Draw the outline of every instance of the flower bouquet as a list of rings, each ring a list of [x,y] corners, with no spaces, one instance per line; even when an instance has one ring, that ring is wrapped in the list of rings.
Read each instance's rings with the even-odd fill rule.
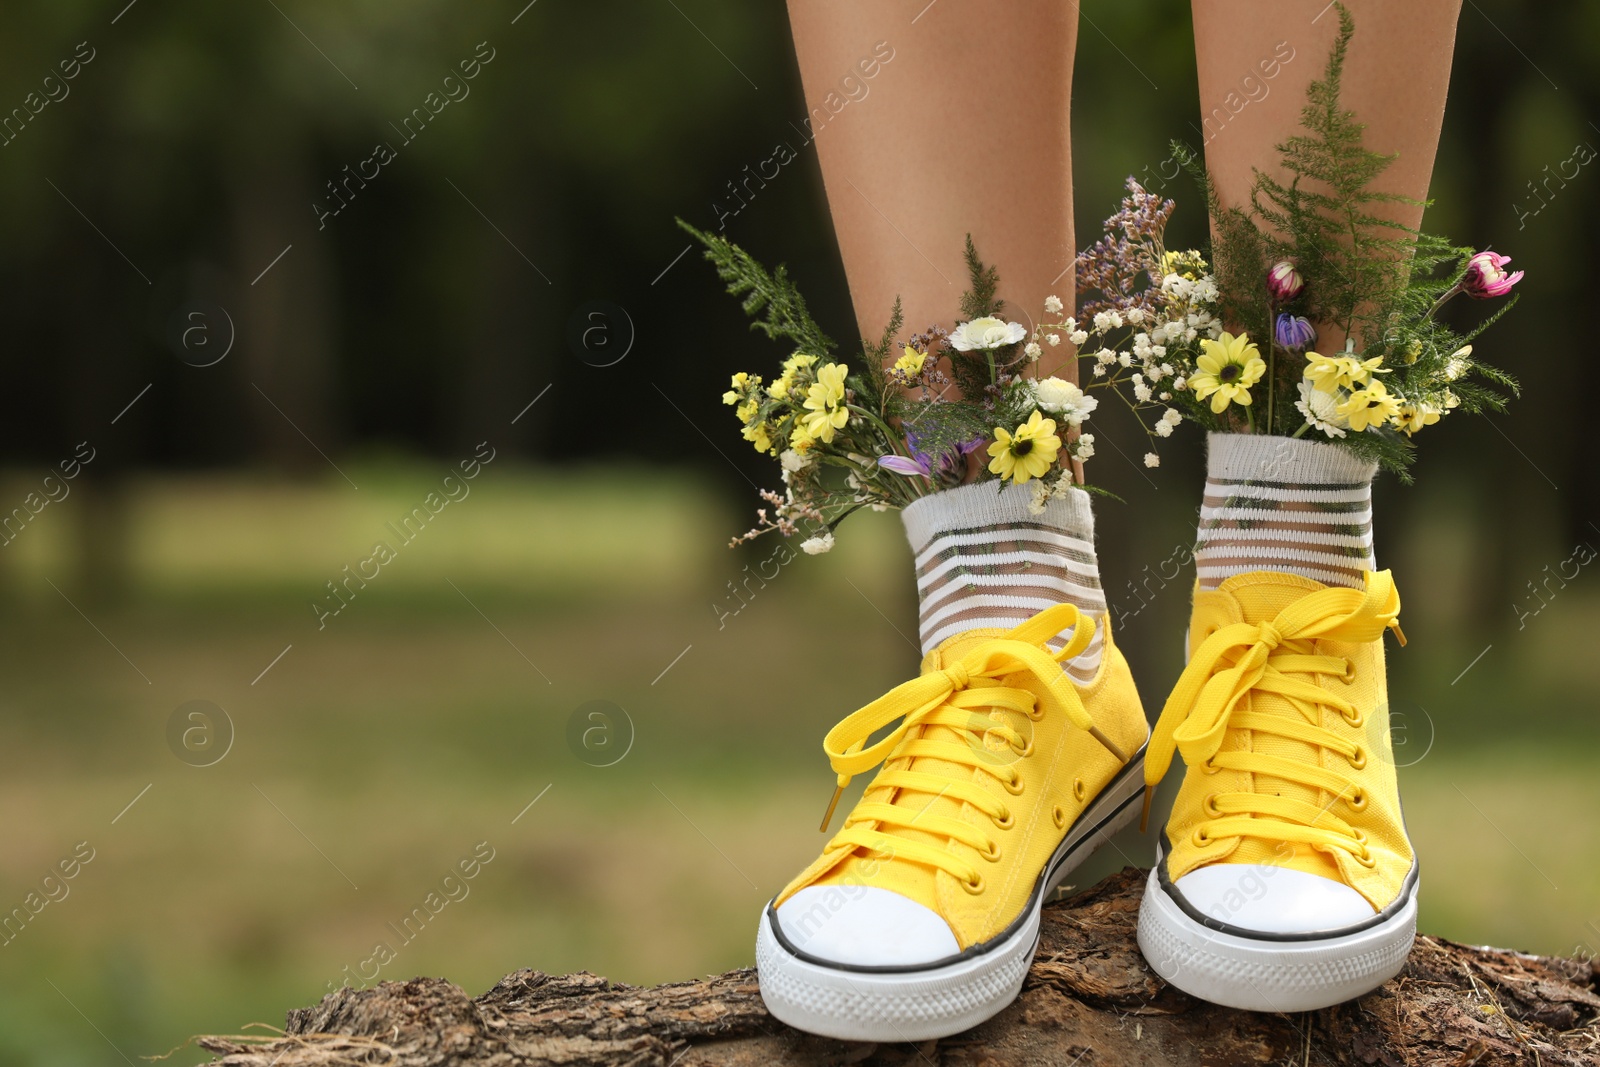
[[[1339,79],[1354,23],[1341,5],[1341,29],[1323,77],[1309,87],[1302,132],[1278,146],[1288,182],[1257,172],[1248,207],[1223,208],[1196,153],[1177,142],[1172,150],[1204,192],[1215,237],[1211,252],[1166,249],[1164,232],[1176,205],[1128,179],[1120,209],[1105,221],[1102,238],[1076,258],[1076,281],[1085,298],[1074,316],[1052,295],[1032,330],[1006,317],[996,270],[982,261],[969,235],[964,249],[969,281],[953,331],[934,325],[902,340],[903,317],[898,299],[883,334],[846,360],[808,314],[805,301],[781,265],[770,273],[739,246],[685,224],[760,331],[796,346],[773,379],[739,372],[724,395],[754,448],[779,458],[784,491],[765,491],[756,526],[733,544],[771,532],[806,533],[805,552],[827,552],[839,521],[862,507],[885,511],[972,480],[1034,485],[1034,509],[1074,486],[1094,490],[1081,473],[1096,441],[1084,428],[1106,390],[1126,404],[1155,444],[1189,420],[1209,430],[1326,439],[1406,477],[1415,433],[1453,411],[1499,410],[1517,385],[1509,375],[1474,359],[1471,341],[1515,302],[1462,333],[1437,319],[1438,310],[1458,294],[1482,300],[1505,295],[1522,278],[1499,253],[1465,248],[1380,216],[1381,205],[1408,201],[1369,187],[1394,158],[1366,150],[1354,115],[1339,106]],[[1085,386],[1029,373],[1046,348],[1068,343],[1086,364]],[[1342,335],[1343,347],[1324,355],[1313,322]]]

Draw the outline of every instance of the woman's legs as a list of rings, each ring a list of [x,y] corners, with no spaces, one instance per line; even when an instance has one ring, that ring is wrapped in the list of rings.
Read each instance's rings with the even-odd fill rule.
[[[983,260],[998,268],[1006,318],[1032,326],[1050,294],[1072,306],[1073,237],[1070,137],[1070,92],[1077,23],[1076,6],[1052,0],[1015,0],[1000,8],[970,0],[940,0],[912,20],[906,6],[842,0],[789,0],[804,88],[813,116],[828,114],[827,99],[863,58],[886,46],[894,55],[870,94],[823,124],[815,137],[827,193],[862,336],[879,336],[897,295],[903,300],[908,334],[935,324],[950,327],[968,279],[962,251],[969,232]],[[924,652],[959,633],[979,627],[1011,628],[1052,604],[1068,601],[1097,617],[1106,610],[1094,552],[1090,504],[1082,492],[1054,500],[1042,515],[1030,513],[1031,487],[1015,487],[1004,496],[972,486],[921,500],[904,516],[915,557]],[[1076,379],[1076,362],[1066,345],[1046,347],[1039,372]],[[1098,667],[1104,635],[1098,632],[1090,646],[1070,664],[1075,677],[1087,681]]]
[[[1291,571],[1326,583],[1360,586],[1373,564],[1370,484],[1375,468],[1341,449],[1217,434],[1212,442],[1196,557],[1201,585],[1210,590],[1232,575],[1257,570]],[[1293,0],[1267,5],[1244,0],[1204,0],[1193,5],[1207,167],[1225,207],[1247,207],[1256,169],[1283,180],[1276,146],[1298,130],[1307,84],[1320,77],[1339,28],[1338,10],[1320,0]],[[1342,78],[1342,105],[1364,123],[1367,148],[1399,157],[1376,180],[1375,189],[1425,200],[1438,144],[1460,0],[1420,0],[1405,4],[1347,0],[1355,25]],[[1377,213],[1413,228],[1421,224],[1421,205],[1380,204]],[[1343,348],[1345,338],[1332,324],[1318,323],[1316,350],[1328,355]],[[1264,80],[1260,63],[1277,60],[1277,76]]]
[[[1193,13],[1207,167],[1224,207],[1247,207],[1255,169],[1284,179],[1275,146],[1298,131],[1307,84],[1320,76],[1339,28],[1338,11],[1324,0],[1284,0],[1266,5],[1252,0],[1194,0]],[[1427,196],[1443,118],[1460,0],[1414,0],[1405,4],[1372,0],[1345,0],[1357,26],[1344,67],[1342,105],[1366,125],[1365,139],[1368,149],[1399,156],[1374,184],[1376,189],[1422,201]],[[1375,213],[1412,227],[1421,224],[1422,207],[1390,203]],[[1345,341],[1329,324],[1318,323],[1320,352],[1338,351]],[[1283,44],[1294,50],[1291,61],[1278,63],[1278,76],[1263,80],[1258,64],[1280,58]],[[1248,102],[1234,115],[1227,106],[1229,95]],[[1265,86],[1267,95],[1253,100],[1251,86]]]
[[[1399,613],[1399,597],[1387,572],[1373,575],[1371,488],[1377,466],[1336,443],[1265,435],[1212,433],[1196,555],[1199,583],[1189,627],[1190,660],[1154,731],[1147,782],[1164,772],[1182,730],[1187,770],[1161,838],[1159,867],[1141,904],[1138,936],[1147,958],[1174,985],[1215,1003],[1264,1011],[1314,1010],[1363,995],[1400,971],[1413,942],[1416,920],[1416,862],[1403,822],[1390,745],[1383,635]],[[1320,0],[1256,5],[1238,0],[1196,0],[1194,7],[1202,102],[1208,109],[1206,160],[1224,207],[1247,207],[1254,167],[1280,177],[1275,146],[1295,133],[1307,83],[1321,76],[1340,25],[1337,10]],[[1438,140],[1454,35],[1457,0],[1420,0],[1406,5],[1347,0],[1356,25],[1343,73],[1341,105],[1366,124],[1366,147],[1399,156],[1375,187],[1417,199],[1425,197]],[[1389,204],[1388,218],[1415,227],[1421,207]],[[1345,339],[1319,322],[1321,353],[1339,351]],[[1282,66],[1264,83],[1258,63],[1275,57]]]
[[[1052,292],[1071,307],[1073,239],[1070,134],[1070,90],[1077,31],[1077,6],[1052,0],[1009,0],[1003,9],[969,0],[941,0],[917,14],[905,5],[835,0],[789,0],[789,10],[807,102],[813,116],[829,114],[825,99],[884,41],[894,54],[867,96],[825,123],[815,137],[831,212],[862,336],[875,338],[882,332],[897,294],[903,301],[908,333],[936,323],[949,327],[968,278],[962,257],[965,236],[971,232],[981,257],[998,268],[1008,317],[1031,325]],[[1076,363],[1068,359],[1064,368],[1042,367],[1041,374],[1073,375]]]

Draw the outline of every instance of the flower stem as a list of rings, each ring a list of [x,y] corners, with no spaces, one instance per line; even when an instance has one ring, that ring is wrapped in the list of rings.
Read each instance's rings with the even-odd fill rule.
[[[1441,309],[1443,305],[1456,295],[1463,291],[1460,283],[1458,283],[1443,294],[1435,302],[1429,309],[1425,316],[1426,319],[1432,319],[1437,312]]]

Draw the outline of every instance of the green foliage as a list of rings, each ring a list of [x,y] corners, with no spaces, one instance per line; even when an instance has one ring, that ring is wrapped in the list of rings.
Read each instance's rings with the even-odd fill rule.
[[[833,352],[835,345],[810,316],[804,298],[788,277],[786,268],[781,264],[769,274],[762,265],[741,248],[724,238],[701,231],[679,218],[678,225],[706,246],[705,258],[714,264],[719,276],[728,283],[727,293],[743,297],[742,308],[752,319],[751,328],[763,331],[771,338],[787,338],[794,341],[800,351],[826,358]]]
[[[862,343],[860,383],[858,391],[862,393],[866,404],[882,413],[885,409],[885,399],[891,392],[886,371],[895,344],[904,325],[902,300],[897,295],[888,323],[877,341],[873,342],[863,338]]]
[[[999,281],[997,268],[985,265],[978,255],[970,232],[966,237],[964,253],[964,259],[969,272],[969,288],[960,299],[962,318],[968,320],[989,316],[1001,316],[1005,302],[996,296]]]
[[[1375,213],[1383,204],[1421,205],[1420,201],[1371,189],[1373,181],[1398,158],[1368,150],[1363,141],[1364,126],[1340,102],[1343,69],[1355,23],[1347,9],[1339,5],[1340,29],[1322,78],[1311,83],[1301,115],[1303,131],[1276,146],[1283,168],[1293,176],[1286,184],[1258,170],[1252,191],[1252,208],[1270,260],[1292,256],[1306,281],[1305,313],[1315,322],[1336,324],[1363,349],[1382,330],[1406,284],[1409,262],[1419,232]],[[1247,291],[1263,292],[1259,281]]]
[[[1340,103],[1342,77],[1355,22],[1344,5],[1338,3],[1340,29],[1322,76],[1310,84],[1301,114],[1302,131],[1276,145],[1285,180],[1256,170],[1247,207],[1224,207],[1194,151],[1174,143],[1174,155],[1204,191],[1214,230],[1212,261],[1223,319],[1258,342],[1270,369],[1258,388],[1254,413],[1258,432],[1304,435],[1307,424],[1294,406],[1306,364],[1304,355],[1275,345],[1275,318],[1281,314],[1303,315],[1314,323],[1339,328],[1361,359],[1382,356],[1381,370],[1372,378],[1408,406],[1442,413],[1499,410],[1518,387],[1511,375],[1465,357],[1466,345],[1514,305],[1515,298],[1463,335],[1435,318],[1444,302],[1459,294],[1473,250],[1382,216],[1386,205],[1427,206],[1422,202],[1371,187],[1397,157],[1372,151],[1363,142],[1364,125]],[[1402,476],[1415,453],[1411,439],[1389,424],[1380,429],[1349,433],[1336,442]],[[1290,260],[1304,280],[1301,294],[1278,304],[1265,283],[1268,270],[1279,260]],[[1480,381],[1464,379],[1472,371]]]
[[[1171,141],[1172,156],[1202,191],[1215,235],[1209,256],[1212,273],[1219,291],[1218,314],[1224,321],[1241,325],[1255,337],[1271,336],[1269,310],[1258,296],[1262,290],[1262,281],[1270,264],[1266,239],[1246,212],[1239,208],[1224,208],[1200,156],[1183,141]],[[1208,412],[1208,406],[1197,402],[1197,411]]]

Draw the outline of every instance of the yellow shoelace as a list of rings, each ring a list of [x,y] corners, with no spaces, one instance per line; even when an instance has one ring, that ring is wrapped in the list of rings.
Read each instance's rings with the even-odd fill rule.
[[[1004,741],[1019,758],[1031,754],[1033,744],[1009,725],[986,714],[996,709],[1027,715],[1033,722],[1057,713],[1092,735],[1124,764],[1129,758],[1095,726],[1061,664],[1088,647],[1096,623],[1068,603],[1049,607],[1002,637],[983,640],[943,668],[904,683],[840,721],[825,736],[824,747],[838,782],[821,827],[825,833],[840,796],[853,776],[894,760],[907,759],[907,767],[883,769],[872,785],[896,789],[895,801],[862,802],[853,811],[825,850],[858,847],[943,869],[976,893],[981,887],[979,872],[944,849],[896,834],[896,830],[913,828],[962,842],[986,855],[997,855],[994,840],[969,823],[898,803],[906,791],[949,797],[970,804],[1003,828],[1013,818],[1006,804],[974,783],[909,769],[915,759],[928,758],[984,770],[1002,781],[1012,796],[1021,793],[1020,776],[1011,762],[1003,762],[984,743],[991,734]],[[1042,683],[1042,700],[1029,690],[1004,686],[1000,679],[1026,670]],[[1070,625],[1074,635],[1060,651],[1051,655],[1043,645]],[[925,737],[927,726],[954,730],[964,741]],[[899,724],[879,741],[867,747],[872,734],[898,720]]]
[[[1167,772],[1176,749],[1191,768],[1224,768],[1272,776],[1329,792],[1358,812],[1366,806],[1365,792],[1349,775],[1305,762],[1253,751],[1220,751],[1228,729],[1265,733],[1314,745],[1343,756],[1353,771],[1365,768],[1369,754],[1361,745],[1317,724],[1319,706],[1337,710],[1353,728],[1365,724],[1360,708],[1315,683],[1318,675],[1350,677],[1351,663],[1340,657],[1311,654],[1315,639],[1361,644],[1379,639],[1388,628],[1405,644],[1397,619],[1401,603],[1390,572],[1367,572],[1364,590],[1333,586],[1307,595],[1261,624],[1233,623],[1214,632],[1196,650],[1163,709],[1148,745],[1143,828],[1155,786]],[[1324,807],[1276,795],[1235,792],[1217,794],[1206,802],[1207,819],[1193,830],[1197,846],[1228,837],[1251,837],[1348,850],[1362,864],[1372,863],[1362,832]],[[1247,694],[1273,694],[1284,699],[1299,715],[1239,709]]]

